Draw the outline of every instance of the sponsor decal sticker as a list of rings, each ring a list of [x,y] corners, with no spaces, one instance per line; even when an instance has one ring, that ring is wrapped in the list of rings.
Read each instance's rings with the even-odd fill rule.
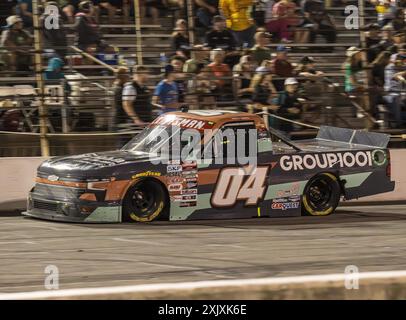
[[[197,202],[195,201],[193,202],[181,202],[179,206],[180,207],[193,207],[197,206]]]
[[[146,171],[148,172],[144,172],[133,175],[132,178],[133,179],[141,177],[148,177],[152,176],[156,177],[161,176],[161,173],[159,172]]]
[[[281,157],[279,163],[282,170],[285,171],[312,170],[317,168],[322,169],[336,167],[344,168],[361,167],[365,167],[372,166],[372,156],[371,151],[359,151],[354,153],[352,152],[320,153],[301,155],[298,154],[294,155],[285,155]]]
[[[190,189],[188,190],[183,190],[181,191],[181,195],[196,195],[197,193],[197,189]]]
[[[182,170],[182,166],[180,165],[168,165],[167,167],[167,171],[168,173],[181,172]]]
[[[178,184],[172,184],[168,186],[168,191],[170,192],[174,192],[181,191],[183,189],[183,185],[180,183],[176,183]]]

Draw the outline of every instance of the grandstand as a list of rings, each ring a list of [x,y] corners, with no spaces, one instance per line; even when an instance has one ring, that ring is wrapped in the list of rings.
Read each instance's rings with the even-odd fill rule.
[[[172,36],[177,18],[186,15],[188,26],[187,34],[194,39],[194,45],[204,43],[204,34],[209,30],[203,27],[196,17],[197,6],[194,1],[186,1],[186,10],[172,7],[162,11],[157,25],[148,17],[142,18],[139,31],[133,15],[131,23],[125,23],[119,7],[113,24],[109,23],[107,12],[100,9],[99,27],[104,41],[110,46],[115,49],[115,53],[90,59],[75,49],[76,30],[72,24],[65,24],[67,35],[67,44],[63,80],[46,82],[44,102],[48,110],[47,130],[50,142],[52,155],[109,149],[117,146],[121,138],[107,133],[117,133],[123,128],[115,125],[116,108],[113,85],[115,78],[114,70],[121,66],[126,66],[131,69],[141,62],[151,73],[148,85],[152,91],[161,79],[165,65],[175,53],[172,42]],[[298,65],[303,57],[308,56],[314,58],[317,70],[324,73],[322,82],[309,82],[297,75],[302,84],[304,102],[299,121],[315,126],[322,124],[355,128],[365,128],[397,134],[403,132],[406,127],[404,123],[396,124],[396,130],[390,119],[390,110],[381,103],[372,107],[360,102],[374,90],[366,78],[363,83],[365,93],[349,93],[345,91],[345,72],[342,65],[347,58],[349,47],[364,45],[361,34],[366,30],[349,30],[344,26],[345,19],[344,6],[340,6],[340,1],[326,1],[326,12],[335,20],[337,36],[335,43],[327,43],[323,37],[317,36],[315,43],[280,42],[274,35],[269,45],[273,59],[279,46],[289,47],[289,61],[294,65]],[[0,125],[2,144],[0,148],[0,156],[34,156],[40,154],[38,135],[40,131],[38,107],[42,100],[34,68],[22,71],[13,71],[5,65],[0,70]],[[231,83],[229,94],[219,96],[212,92],[214,104],[201,104],[202,99],[193,92],[186,92],[185,101],[192,108],[212,108],[219,107],[257,112],[265,110],[263,106],[259,107],[255,102],[241,98],[233,89],[235,77],[231,75],[225,79]],[[368,1],[364,1],[366,6],[363,11],[364,24],[368,25],[377,22],[376,7]],[[10,10],[10,2],[1,1],[0,6],[1,21],[5,24],[5,18],[13,14]],[[311,136],[315,131],[295,125],[295,131],[290,133],[293,137],[298,136]],[[44,46],[42,54],[43,70],[47,68],[51,48]],[[78,132],[84,133],[97,132],[104,136],[74,136]],[[184,73],[183,78],[185,83],[196,80],[194,75]],[[357,5],[359,1],[346,1],[347,5],[352,3]],[[29,47],[27,51],[35,53],[34,47]],[[65,90],[66,83],[70,86],[70,91]],[[277,81],[280,77],[273,75],[273,80]],[[294,28],[290,29],[300,31],[300,27]],[[210,80],[217,78],[212,74]],[[26,29],[32,33],[34,29]],[[79,143],[84,140],[89,143]]]

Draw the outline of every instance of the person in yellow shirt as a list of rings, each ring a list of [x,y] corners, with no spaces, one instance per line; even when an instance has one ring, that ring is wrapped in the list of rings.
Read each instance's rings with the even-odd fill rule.
[[[239,46],[244,47],[252,47],[254,44],[254,37],[256,29],[251,15],[251,9],[254,4],[254,0],[220,0],[219,9],[222,14],[227,20],[227,27],[231,29],[236,39]]]

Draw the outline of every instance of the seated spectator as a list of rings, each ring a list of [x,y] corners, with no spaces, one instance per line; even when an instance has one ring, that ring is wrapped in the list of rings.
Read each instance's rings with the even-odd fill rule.
[[[303,106],[301,100],[299,96],[299,82],[294,78],[287,78],[284,83],[284,91],[279,94],[275,100],[275,104],[279,106],[277,114],[282,117],[289,119],[294,120],[300,119],[300,114],[301,116]],[[292,123],[286,121],[278,120],[277,123],[277,127],[281,130],[287,132],[293,131],[293,127]]]
[[[79,10],[79,2],[80,4],[81,0],[59,0],[59,7],[61,7],[63,12],[67,18],[68,22],[68,23],[73,24],[75,21],[75,15]]]
[[[64,64],[63,60],[59,58],[55,57],[56,58],[51,58],[48,63],[48,66],[44,73],[44,79],[47,80],[57,80],[64,79],[65,77],[64,73],[62,72],[62,68]]]
[[[208,48],[203,45],[196,45],[193,47],[192,58],[186,61],[183,67],[183,72],[186,73],[199,73],[204,67],[208,65],[208,52],[209,54]]]
[[[33,25],[33,13],[32,0],[18,0],[17,3],[16,12],[21,18],[26,28],[31,28]]]
[[[393,4],[391,0],[379,0],[377,5],[376,6],[376,11],[378,15],[378,24],[382,27],[388,24],[394,19],[396,11],[396,4]]]
[[[217,85],[212,75],[211,71],[209,67],[205,66],[199,72],[196,77],[196,81],[193,90],[196,96],[198,103],[198,108],[215,108],[216,104],[216,98],[213,92],[216,89]]]
[[[134,70],[132,82],[125,84],[122,96],[123,103],[120,112],[121,116],[128,122],[132,122],[137,125],[143,125],[152,121],[152,116],[151,93],[147,85],[147,82],[149,78],[149,73],[147,68],[143,66],[137,66]]]
[[[126,4],[128,6],[128,1],[124,0],[97,0],[97,4],[102,8],[106,9],[108,14],[108,21],[110,24],[114,24],[114,19],[118,9],[120,8],[124,8]],[[129,12],[128,8],[126,8],[128,9],[123,11],[127,13],[127,15],[129,14]],[[127,17],[128,20],[128,16]]]
[[[0,26],[2,26],[6,24],[6,19],[9,15],[13,14],[13,12],[17,3],[17,0],[3,0],[2,3],[0,13],[1,11],[0,18]]]
[[[254,0],[254,3],[252,7],[252,15],[254,20],[257,27],[262,28],[260,27],[265,27],[267,11],[269,8],[270,12],[272,10],[272,6],[274,3],[274,1],[266,0]],[[272,5],[269,7],[270,3]]]
[[[271,112],[275,112],[280,107],[273,105],[273,99],[276,97],[277,93],[276,89],[273,84],[272,80],[272,76],[267,68],[262,66],[262,67],[257,68],[255,76],[253,78],[250,86],[252,91],[253,91],[252,100],[254,102],[257,109],[262,109],[262,107],[268,107]]]
[[[402,122],[406,120],[406,113],[402,112],[402,108],[404,107],[406,102],[403,94],[401,93],[405,91],[406,83],[406,55],[402,54],[397,54],[392,60],[385,68],[385,83],[384,87],[386,94],[384,98],[390,110],[391,114],[391,118],[394,122],[392,127],[396,128],[398,127],[402,127]]]
[[[224,94],[223,89],[228,86],[229,88],[231,83],[230,79],[226,79],[231,77],[231,71],[228,65],[224,63],[225,53],[222,49],[216,49],[211,52],[210,59],[212,62],[208,66],[211,72],[211,76],[215,78],[213,82],[217,87],[213,90],[218,94]],[[218,97],[221,98],[221,96]]]
[[[321,35],[330,43],[336,43],[337,33],[335,24],[331,16],[326,12],[325,7],[323,1],[315,0],[304,0],[302,3],[302,9],[305,15],[304,24],[306,26],[310,26],[310,37],[309,41],[313,43],[316,39],[317,34]],[[329,49],[330,52],[334,49]]]
[[[175,81],[177,77],[174,67],[171,65],[167,65],[165,68],[165,75],[163,80],[156,86],[154,94],[152,100],[152,104],[161,106],[161,114],[174,111],[178,111],[181,105],[179,102],[179,94],[177,85]]]
[[[292,42],[293,38],[293,33],[289,29],[293,26],[297,25],[298,21],[296,13],[296,5],[293,1],[289,0],[281,0],[275,4],[272,8],[272,19],[267,24],[267,28],[269,32],[274,33],[281,39],[281,42]]]
[[[240,58],[239,64],[235,65],[233,69],[233,73],[235,88],[236,95],[241,99],[251,99],[253,91],[251,87],[251,83],[257,64],[253,59],[251,55],[245,55]]]
[[[251,54],[254,59],[259,66],[264,60],[271,60],[271,50],[268,46],[270,42],[270,34],[269,34],[265,32],[257,32],[255,35],[255,45],[251,50]]]
[[[405,8],[400,7],[400,8],[397,9],[395,13],[394,18],[392,21],[392,25],[395,31],[400,32],[400,31],[405,32],[406,32],[406,23]]]
[[[208,47],[212,49],[222,49],[226,52],[225,63],[231,66],[235,65],[238,61],[240,56],[239,53],[236,49],[237,44],[235,38],[233,34],[230,30],[226,28],[226,20],[221,16],[215,16],[213,19],[213,29],[206,33],[206,37],[205,42]]]
[[[324,72],[316,70],[314,57],[306,56],[300,60],[300,64],[296,67],[295,72],[298,76],[306,78],[305,82],[306,81],[314,82],[324,78]]]
[[[141,18],[144,20],[146,17],[148,12],[149,13],[152,19],[152,24],[159,24],[160,10],[165,9],[165,7],[164,0],[140,0],[140,4]]]
[[[2,59],[11,71],[29,71],[32,64],[32,56],[29,52],[29,47],[33,44],[33,39],[29,33],[24,29],[24,25],[22,19],[18,16],[14,15],[10,16],[6,19],[7,23],[6,29],[3,31],[1,36],[0,47],[5,48]]]
[[[60,14],[58,23],[60,28],[46,28],[45,23],[50,14],[44,13],[40,19],[40,24],[42,27],[43,44],[45,49],[50,49],[54,50],[61,59],[65,59],[67,53],[67,49],[68,43],[66,30],[64,26],[62,18]],[[54,1],[50,1],[45,4],[48,5],[52,5],[57,7],[60,13],[58,2]]]
[[[286,78],[294,76],[294,66],[289,62],[288,57],[288,48],[284,46],[278,46],[277,51],[276,58],[272,60],[272,73],[278,77],[283,79],[275,79],[274,84],[277,90],[281,91],[284,89],[284,78]]]
[[[195,3],[197,8],[196,15],[201,25],[208,29],[212,26],[213,17],[219,14],[218,10],[219,0],[195,0]]]
[[[173,34],[171,39],[172,43],[172,48],[176,53],[176,55],[179,55],[188,58],[190,53],[190,43],[187,28],[186,20],[182,19],[178,19],[176,22],[175,30]]]
[[[76,42],[79,48],[84,51],[92,54],[102,51],[106,48],[106,44],[102,41],[102,37],[100,33],[99,28],[94,16],[95,12],[95,9],[91,1],[82,1],[79,6],[79,13],[76,14],[74,29],[76,30]]]
[[[213,29],[207,32],[205,38],[205,42],[208,47],[212,49],[222,49],[226,51],[234,51],[236,47],[236,42],[233,34],[226,26],[226,20],[221,16],[218,15],[213,18]]]
[[[249,13],[253,4],[253,0],[220,0],[219,7],[221,13],[227,20],[227,25],[233,33],[237,42],[237,46],[242,47],[249,48],[253,46],[254,42],[253,40],[255,32],[255,27]]]

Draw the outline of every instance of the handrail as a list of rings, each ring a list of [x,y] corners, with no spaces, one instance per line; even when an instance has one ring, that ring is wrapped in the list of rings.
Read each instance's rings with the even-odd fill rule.
[[[117,69],[105,63],[91,55],[78,48],[75,46],[70,46],[70,48],[87,58],[111,71],[115,73],[117,72]]]

